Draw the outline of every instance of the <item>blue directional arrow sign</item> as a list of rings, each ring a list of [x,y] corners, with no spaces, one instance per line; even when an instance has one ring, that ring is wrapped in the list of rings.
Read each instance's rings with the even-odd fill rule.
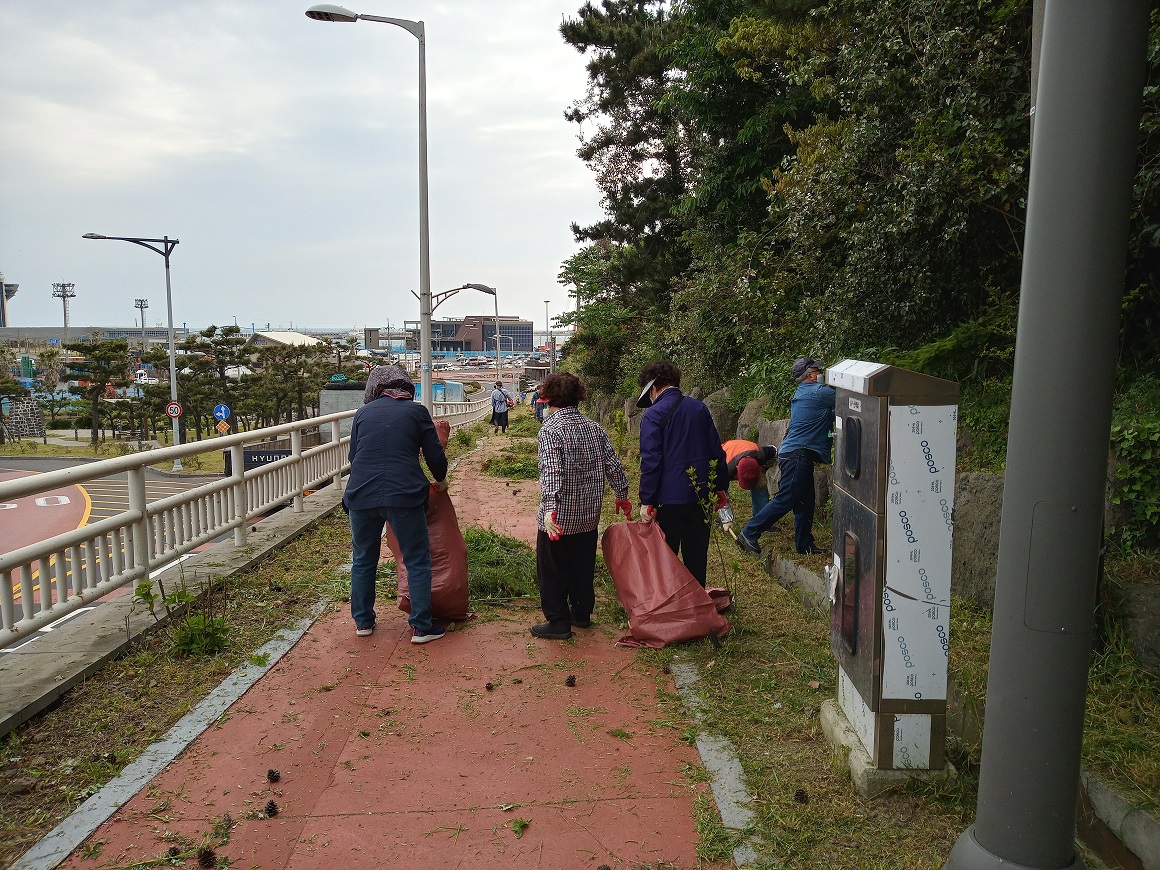
[[[213,414],[215,418],[220,421],[226,421],[230,416],[230,409],[228,405],[224,404],[219,404],[214,407]]]

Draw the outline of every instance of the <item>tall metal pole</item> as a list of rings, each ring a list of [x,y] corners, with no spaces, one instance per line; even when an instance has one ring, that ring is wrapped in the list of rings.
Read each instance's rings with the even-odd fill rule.
[[[170,271],[170,255],[178,240],[174,240],[171,244],[167,236],[164,236],[164,253],[168,323],[168,339],[170,378],[170,390],[171,402],[177,402],[178,397],[175,346],[175,340]],[[171,418],[173,433],[173,446],[181,443],[180,437],[179,418]],[[181,471],[183,467],[179,457],[173,461],[172,470]]]
[[[74,290],[75,284],[71,283],[53,283],[53,296],[62,299],[63,307],[63,317],[64,343],[68,344],[70,340],[69,325],[69,299],[76,296]]]
[[[142,342],[141,346],[143,354],[147,346],[145,316],[145,311],[149,306],[148,300],[143,298],[136,298],[134,305],[139,310],[140,316],[140,323],[142,334]]]
[[[959,838],[946,866],[952,870],[990,870],[994,868],[1083,868],[1083,861],[1074,853],[1075,819],[1119,325],[1149,21],[1149,0],[1047,0],[1038,75],[1021,294],[980,781],[976,823]]]
[[[429,238],[427,136],[425,49],[425,25],[419,20],[415,33],[419,46],[419,171],[420,193],[420,318],[421,322],[420,357],[422,402],[429,412],[432,408],[432,354],[431,323],[432,313]]]
[[[495,305],[495,332],[496,354],[497,381],[502,382],[500,347],[500,337],[498,306],[498,293],[493,293]]]
[[[418,59],[419,69],[419,141],[420,245],[420,380],[422,404],[430,411],[432,407],[432,372],[431,319],[432,311],[429,240],[427,139],[425,35],[425,22],[381,16],[358,14],[342,7],[330,4],[320,4],[307,9],[306,16],[314,20],[351,23],[362,20],[391,24],[406,30],[416,37],[419,47]]]

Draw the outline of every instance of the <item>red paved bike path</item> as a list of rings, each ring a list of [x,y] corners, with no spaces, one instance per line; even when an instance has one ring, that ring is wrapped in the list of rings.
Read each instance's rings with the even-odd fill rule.
[[[574,643],[536,641],[527,634],[528,614],[469,624],[440,641],[420,647],[410,644],[404,615],[380,606],[378,628],[371,638],[356,638],[347,613],[332,613],[321,619],[296,647],[178,759],[88,840],[106,840],[100,859],[122,865],[164,855],[175,831],[200,843],[227,811],[237,823],[229,843],[217,851],[241,868],[340,867],[639,867],[665,861],[680,869],[695,864],[693,805],[697,787],[686,782],[684,768],[699,763],[694,751],[679,740],[678,729],[658,723],[657,689],[673,690],[670,679],[615,645],[613,631],[578,631]],[[280,807],[276,818],[255,817],[272,798]],[[91,867],[77,852],[64,867]],[[518,818],[530,822],[519,838],[511,823]],[[281,782],[267,783],[269,768],[280,770]],[[575,688],[564,684],[569,673],[577,676]]]
[[[175,762],[89,838],[106,841],[97,863],[123,865],[163,855],[172,844],[166,832],[178,832],[200,843],[227,811],[237,823],[228,845],[217,850],[237,868],[528,868],[669,867],[686,870],[695,866],[694,801],[708,786],[688,783],[685,770],[701,763],[695,750],[680,740],[681,725],[664,725],[658,692],[676,692],[671,678],[616,644],[615,627],[578,630],[570,642],[538,641],[526,629],[543,616],[538,610],[491,611],[428,646],[410,645],[406,618],[390,600],[377,602],[378,626],[371,638],[356,638],[347,610],[325,615],[291,651]],[[451,491],[461,526],[482,525],[533,543],[538,489],[536,481],[500,481],[480,476],[475,469],[491,451],[474,453],[452,477]],[[94,867],[79,849],[64,867]],[[276,818],[257,817],[271,798],[279,805]],[[520,838],[512,827],[517,819],[530,821]],[[265,780],[270,767],[282,773],[277,785]],[[577,676],[575,688],[564,684],[569,674]]]

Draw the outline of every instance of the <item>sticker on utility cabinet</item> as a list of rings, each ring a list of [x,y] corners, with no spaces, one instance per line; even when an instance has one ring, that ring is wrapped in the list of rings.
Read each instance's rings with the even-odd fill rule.
[[[887,587],[883,592],[883,669],[882,698],[887,699],[924,700],[945,700],[950,636],[949,607],[928,604],[905,597]]]
[[[898,769],[929,769],[930,763],[931,731],[931,716],[923,714],[899,714],[894,716],[893,753],[893,768]]]
[[[945,699],[949,643],[950,589],[957,424],[957,406],[913,406],[890,406],[888,483],[886,503],[886,556],[882,606],[884,646],[883,697],[891,699]]]
[[[886,585],[918,601],[949,605],[957,426],[957,406],[890,406],[888,483],[886,503]]]

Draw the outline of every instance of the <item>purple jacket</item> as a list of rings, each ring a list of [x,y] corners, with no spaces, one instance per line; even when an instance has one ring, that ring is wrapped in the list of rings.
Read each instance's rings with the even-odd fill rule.
[[[687,504],[703,500],[711,493],[728,489],[729,482],[726,457],[708,408],[701,401],[686,396],[671,416],[663,431],[658,427],[681,395],[679,388],[672,388],[664,391],[655,404],[646,410],[642,416],[640,436],[641,472],[639,495],[641,504],[657,506]],[[689,467],[695,470],[699,486],[694,490],[688,471]],[[715,460],[713,478],[710,482],[710,463]]]

